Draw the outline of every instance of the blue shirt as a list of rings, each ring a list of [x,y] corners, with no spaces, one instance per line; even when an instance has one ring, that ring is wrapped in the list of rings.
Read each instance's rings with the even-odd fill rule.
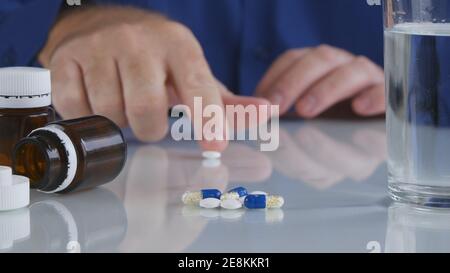
[[[325,43],[348,50],[355,54],[367,56],[378,64],[382,64],[383,42],[382,9],[378,6],[369,6],[366,0],[213,0],[121,0],[105,1],[97,0],[97,4],[108,3],[131,5],[160,12],[188,26],[194,33],[204,48],[205,54],[215,75],[231,89],[246,95],[252,95],[257,84],[274,59],[288,49],[315,46]],[[44,45],[49,31],[57,16],[64,1],[60,0],[1,0],[0,5],[0,66],[27,65],[36,65],[36,55]],[[81,0],[81,5],[85,4],[87,0]]]

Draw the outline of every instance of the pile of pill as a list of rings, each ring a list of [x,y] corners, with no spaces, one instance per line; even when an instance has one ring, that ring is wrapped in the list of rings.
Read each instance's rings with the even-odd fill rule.
[[[248,209],[276,209],[281,208],[284,204],[284,198],[281,196],[273,195],[269,195],[265,192],[259,191],[248,193],[246,188],[242,187],[238,187],[228,191],[225,193],[221,193],[221,191],[216,189],[204,189],[200,191],[189,191],[184,193],[182,197],[182,201],[185,205],[194,206],[198,206],[209,209],[221,208],[231,210],[241,209],[243,206]]]

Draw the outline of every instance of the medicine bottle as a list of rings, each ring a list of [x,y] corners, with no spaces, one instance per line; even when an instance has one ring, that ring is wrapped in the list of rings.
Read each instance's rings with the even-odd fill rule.
[[[29,177],[31,187],[46,193],[63,193],[95,187],[111,181],[119,175],[126,161],[126,143],[119,127],[107,118],[100,116],[93,116],[77,119],[54,122],[35,130],[16,144],[13,154],[13,170],[15,174]]]
[[[51,106],[51,88],[50,71],[42,68],[20,67],[12,67],[8,68],[0,68],[0,165],[11,166],[11,155],[13,147],[21,138],[26,136],[34,129],[41,127],[55,119],[55,113]]]

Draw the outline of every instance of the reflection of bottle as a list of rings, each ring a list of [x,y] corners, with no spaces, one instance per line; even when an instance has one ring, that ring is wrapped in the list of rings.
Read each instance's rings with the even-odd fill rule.
[[[98,188],[90,191],[86,191],[71,195],[49,197],[49,196],[37,192],[33,192],[32,199],[32,205],[30,206],[31,226],[31,231],[29,239],[17,242],[10,251],[13,252],[67,252],[71,253],[82,252],[114,252],[125,237],[127,228],[127,218],[125,209],[121,201],[117,198],[115,194],[104,188]]]
[[[0,252],[7,251],[13,247],[15,243],[26,239],[30,234],[30,212],[28,208],[24,208],[17,210],[9,211],[0,213]]]
[[[30,178],[30,183],[32,187],[47,193],[62,193],[94,187],[111,181],[119,175],[125,163],[126,157],[126,143],[119,127],[107,118],[100,116],[93,116],[78,119],[54,122],[44,127],[35,130],[15,146],[13,157],[13,167],[16,174],[22,175]]]
[[[386,236],[386,253],[413,253],[418,252],[422,253],[433,252],[450,252],[450,212],[445,210],[437,210],[414,207],[406,204],[393,204],[389,209],[388,224]]]
[[[51,92],[50,73],[47,69],[19,67],[14,67],[10,68],[0,68],[0,165],[11,166],[11,153],[15,143],[35,129],[43,126],[49,122],[54,120],[55,116],[54,110],[50,107],[51,101]]]

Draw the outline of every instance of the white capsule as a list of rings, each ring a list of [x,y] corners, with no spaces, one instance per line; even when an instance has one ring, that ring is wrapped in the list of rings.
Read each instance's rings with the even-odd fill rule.
[[[202,154],[202,156],[206,159],[219,159],[221,158],[221,154],[220,152],[212,151],[204,151]]]
[[[238,200],[236,199],[224,199],[226,200],[222,200],[220,206],[225,209],[232,210],[240,209],[242,207],[242,203]]]
[[[186,205],[198,206],[199,205],[201,200],[203,199],[210,198],[220,199],[221,194],[220,190],[216,189],[202,189],[204,190],[196,191],[188,191],[183,194],[182,198],[182,202]]]
[[[189,192],[185,192],[182,197],[182,202],[186,205],[198,205],[201,200],[202,200],[202,196],[201,192],[193,192],[187,191]]]
[[[221,200],[235,199],[235,200],[239,199],[239,194],[235,192],[229,192],[227,193],[223,193],[221,196]]]
[[[254,191],[249,194],[254,195],[266,195],[266,196],[269,194],[263,191]]]
[[[269,196],[267,197],[266,206],[267,208],[271,208],[278,209],[283,207],[285,202],[283,197],[281,196]]]
[[[222,202],[218,199],[214,198],[208,198],[201,200],[199,204],[202,208],[212,209],[220,207],[221,203]]]

